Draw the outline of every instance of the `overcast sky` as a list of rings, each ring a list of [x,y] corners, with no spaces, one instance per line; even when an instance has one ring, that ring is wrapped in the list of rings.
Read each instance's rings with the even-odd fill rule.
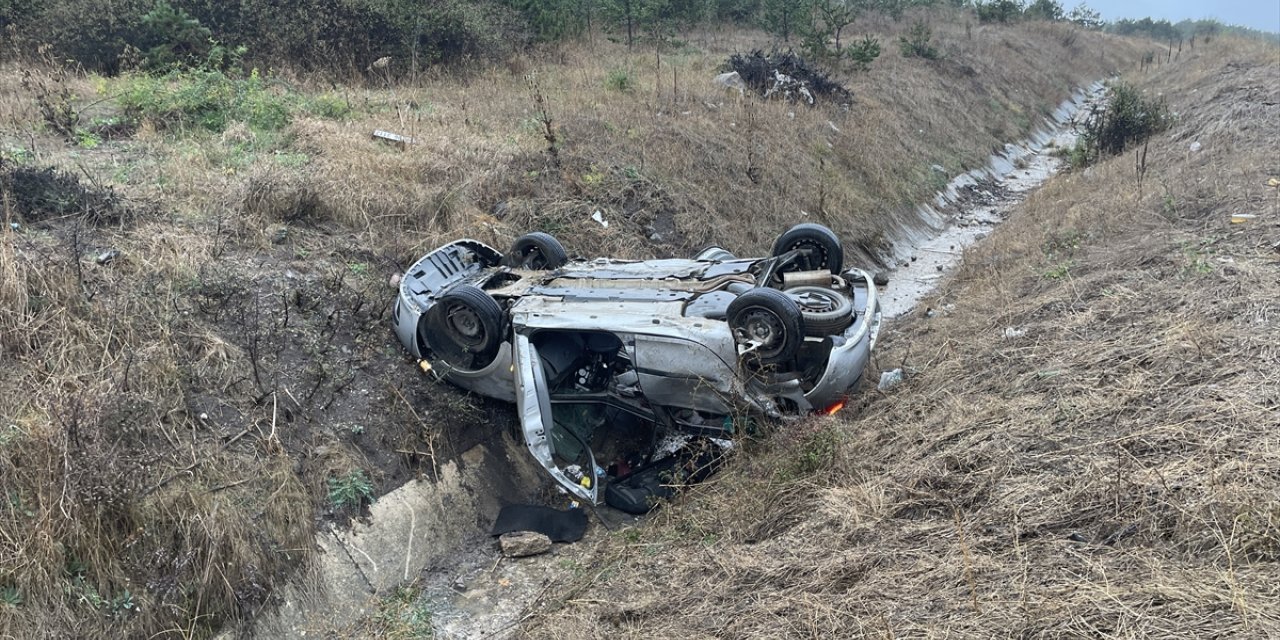
[[[1228,24],[1234,24],[1274,32],[1280,31],[1280,0],[1085,0],[1086,4],[1101,13],[1105,19],[1114,21],[1118,19],[1150,17],[1157,19],[1163,18],[1175,23],[1183,19],[1197,19],[1211,17]],[[1069,10],[1077,4],[1078,0],[1061,0],[1061,4]]]

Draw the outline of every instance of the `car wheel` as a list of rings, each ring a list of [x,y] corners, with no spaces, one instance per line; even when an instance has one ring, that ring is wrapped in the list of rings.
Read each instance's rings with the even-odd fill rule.
[[[834,274],[840,273],[843,267],[843,251],[839,238],[827,227],[812,223],[802,223],[794,226],[777,238],[771,254],[776,257],[796,249],[804,249],[808,251],[799,257],[787,270],[792,271],[813,271],[825,269]]]
[[[726,249],[717,245],[708,245],[697,252],[693,259],[700,261],[726,261],[736,259],[736,256]]]
[[[784,293],[796,302],[804,319],[804,326],[809,335],[818,336],[839,335],[853,322],[853,302],[848,296],[827,287],[809,286],[800,286],[787,289]]]
[[[568,262],[567,253],[563,246],[555,237],[543,232],[533,232],[522,236],[514,242],[506,257],[506,264],[511,267],[534,270],[550,270],[558,268]]]
[[[794,359],[804,339],[804,320],[797,302],[779,290],[768,288],[757,288],[746,292],[736,298],[728,307],[727,318],[736,342],[741,345],[756,344],[746,356],[753,362],[765,365],[782,363]]]
[[[478,370],[491,363],[502,341],[503,312],[497,301],[475,285],[462,284],[454,287],[440,297],[429,313],[429,344],[434,352],[448,364],[463,370]]]

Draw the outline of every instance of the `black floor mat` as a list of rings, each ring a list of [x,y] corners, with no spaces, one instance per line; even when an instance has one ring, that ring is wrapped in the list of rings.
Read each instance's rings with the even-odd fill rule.
[[[502,508],[490,534],[495,535],[517,531],[531,531],[541,533],[547,536],[554,542],[576,542],[582,538],[587,528],[587,515],[583,509],[570,509],[562,511],[550,507],[530,505],[509,505]]]

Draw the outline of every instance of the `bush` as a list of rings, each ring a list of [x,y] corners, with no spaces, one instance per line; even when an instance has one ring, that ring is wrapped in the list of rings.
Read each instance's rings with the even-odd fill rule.
[[[862,40],[856,41],[849,46],[846,51],[848,56],[854,63],[856,69],[864,71],[868,69],[870,65],[881,53],[880,41],[867,34]]]
[[[272,90],[256,70],[245,77],[238,77],[216,70],[174,71],[164,76],[137,76],[129,79],[119,101],[128,116],[140,120],[147,120],[164,129],[183,129],[195,126],[214,133],[222,132],[232,122],[241,121],[256,129],[276,130],[288,125],[296,99],[291,93]]]
[[[631,91],[635,88],[636,83],[634,78],[630,71],[620,68],[609,70],[605,80],[605,85],[608,89],[625,93]]]
[[[916,21],[912,26],[907,35],[899,37],[901,53],[905,57],[920,57],[931,60],[939,59],[940,54],[936,47],[931,43],[932,35],[931,29],[924,21]]]
[[[1166,129],[1172,124],[1172,118],[1162,98],[1146,98],[1135,88],[1126,84],[1117,84],[1111,88],[1106,103],[1095,107],[1086,118],[1076,146],[1072,153],[1071,160],[1073,165],[1082,165],[1090,163],[1105,155],[1119,154],[1131,146],[1146,141],[1149,137]]]
[[[302,70],[348,73],[364,72],[374,60],[390,55],[396,73],[407,73],[415,59],[421,65],[500,56],[529,40],[517,13],[494,2],[468,2],[461,0],[248,0],[227,3],[220,0],[115,0],[108,12],[90,0],[47,0],[1,18],[0,22],[13,22],[29,43],[49,43],[59,56],[72,58],[91,70],[112,74],[120,72],[130,51],[141,52],[142,62],[150,69],[168,69],[177,64],[191,64],[213,57],[221,42],[247,46],[251,61],[265,68],[287,66]]]

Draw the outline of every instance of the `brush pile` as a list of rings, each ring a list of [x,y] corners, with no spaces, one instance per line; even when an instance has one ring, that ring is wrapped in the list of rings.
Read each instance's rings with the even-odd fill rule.
[[[775,52],[767,54],[758,49],[746,55],[736,53],[730,57],[726,65],[728,69],[736,72],[748,88],[764,98],[776,98],[813,106],[820,100],[847,106],[853,101],[853,95],[849,90],[823,72],[815,68],[793,52]]]

